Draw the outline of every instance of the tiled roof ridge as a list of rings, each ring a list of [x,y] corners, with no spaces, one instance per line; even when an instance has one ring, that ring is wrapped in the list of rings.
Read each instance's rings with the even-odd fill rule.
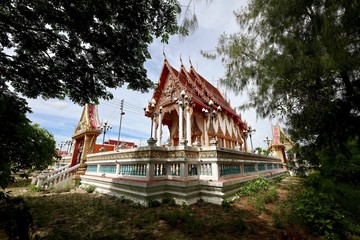
[[[171,74],[175,77],[175,81],[178,82],[180,88],[185,88],[190,98],[192,98],[196,103],[206,107],[210,99],[213,100],[216,106],[220,106],[225,112],[225,113],[229,114],[240,123],[244,124],[245,122],[241,119],[241,115],[239,114],[231,107],[221,91],[214,86],[198,73],[192,65],[191,61],[189,60],[190,64],[190,68],[188,71],[183,64],[181,59],[181,65],[179,70],[175,69],[168,61],[165,57],[164,62],[162,73],[164,73],[164,68],[168,68],[169,74]],[[159,78],[159,83],[166,80],[165,75],[163,75]],[[160,91],[157,95],[158,98]],[[154,95],[155,98],[155,92]]]
[[[241,118],[239,114],[235,113],[237,112],[229,106],[227,101],[224,96],[219,89],[214,86],[203,77],[192,67],[191,69],[199,81],[203,82],[204,85],[207,91],[206,92],[211,93],[209,97],[210,98],[214,101],[216,105],[219,105],[230,113],[238,118]]]

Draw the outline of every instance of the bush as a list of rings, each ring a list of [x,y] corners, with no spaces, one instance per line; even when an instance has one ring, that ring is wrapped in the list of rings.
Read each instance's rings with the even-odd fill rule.
[[[158,201],[153,199],[149,199],[151,200],[148,200],[147,206],[151,208],[155,208],[161,206],[161,203]]]
[[[93,193],[95,191],[96,187],[97,186],[91,185],[85,185],[83,188],[86,192],[91,193]]]
[[[69,183],[69,184],[57,186],[53,187],[49,189],[51,193],[52,192],[57,193],[70,192],[74,187],[73,185]]]
[[[246,228],[245,223],[242,216],[237,217],[233,222],[232,220],[232,222],[234,230],[238,233],[240,233],[244,232]]]
[[[276,212],[272,214],[272,218],[273,226],[278,229],[282,229],[284,228],[282,219],[283,219],[281,214],[283,213],[278,213]]]
[[[183,217],[180,211],[178,210],[177,210],[173,212],[161,212],[160,215],[160,219],[164,220],[164,221],[172,227],[175,228],[178,222],[179,221],[183,219]]]
[[[221,204],[221,206],[225,209],[223,210],[228,211],[231,207],[233,203],[231,200],[225,199],[224,199]]]
[[[29,185],[28,188],[29,191],[34,192],[40,192],[44,190],[42,188],[35,185]]]
[[[167,196],[166,194],[162,200],[162,204],[167,204],[171,206],[175,206],[176,204],[175,199],[169,195],[167,193]]]
[[[173,228],[179,228],[179,230],[183,232],[187,235],[196,236],[194,237],[199,237],[203,235],[205,228],[205,224],[203,220],[196,218],[189,207],[185,204],[184,203],[182,207],[181,208],[174,211],[168,211],[166,212],[164,211],[160,213],[160,219],[162,219],[163,220]]]
[[[267,204],[269,203],[273,203],[279,199],[279,195],[275,186],[272,186],[268,191],[264,193],[264,203]]]
[[[260,215],[263,210],[265,210],[265,203],[264,199],[262,195],[258,195],[254,197],[248,199],[249,203],[253,206],[257,214]]]
[[[261,176],[262,177],[259,177],[246,183],[246,185],[241,187],[237,193],[238,196],[250,196],[262,190],[267,190],[270,186],[271,185],[269,181],[265,178]]]
[[[298,195],[296,197],[295,205],[292,212],[295,221],[299,221],[301,224],[305,224],[313,234],[325,237],[331,239],[338,239],[340,236],[335,232],[342,228],[340,224],[344,216],[338,211],[337,207],[327,195],[322,193],[317,192],[312,189],[305,189]]]
[[[188,217],[190,218],[186,218],[184,222],[184,232],[188,235],[197,236],[195,237],[200,237],[203,235],[205,227],[205,224],[203,220],[195,218],[196,217]]]
[[[289,222],[293,224],[299,224],[305,226],[315,235],[321,236],[330,239],[348,239],[347,235],[360,235],[360,227],[357,223],[359,218],[359,204],[360,200],[358,187],[342,184],[323,177],[318,174],[314,174],[305,179],[302,190],[291,195],[287,201],[288,207],[286,217]]]

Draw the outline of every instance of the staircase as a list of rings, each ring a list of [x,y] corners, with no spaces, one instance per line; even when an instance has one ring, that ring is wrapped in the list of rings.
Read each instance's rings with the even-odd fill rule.
[[[34,178],[32,182],[33,185],[37,185],[37,187],[45,189],[56,186],[69,180],[72,179],[80,165],[81,164],[79,164],[72,167],[69,167],[69,165],[56,169],[53,170],[49,172],[45,172],[41,173]]]

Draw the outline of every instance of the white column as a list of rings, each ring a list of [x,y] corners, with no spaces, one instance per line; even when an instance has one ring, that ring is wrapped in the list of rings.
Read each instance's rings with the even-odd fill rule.
[[[153,135],[152,137],[155,139],[156,139],[156,119],[154,116],[153,121],[153,125],[152,123],[153,131],[152,129]]]
[[[181,105],[179,108],[179,139],[180,141],[183,137],[183,111]]]
[[[161,141],[162,125],[162,113],[160,112],[158,116],[158,121],[157,136],[157,146],[161,146]]]
[[[187,107],[186,116],[186,126],[187,142],[191,147],[192,142],[191,141],[192,132],[191,134],[191,124],[190,109],[191,108]]]
[[[205,115],[204,120],[204,132],[203,130],[204,138],[204,144],[205,146],[209,146],[209,139],[208,134],[207,123],[207,119],[208,119]]]
[[[119,175],[120,173],[120,165],[118,162],[116,165],[116,175]]]

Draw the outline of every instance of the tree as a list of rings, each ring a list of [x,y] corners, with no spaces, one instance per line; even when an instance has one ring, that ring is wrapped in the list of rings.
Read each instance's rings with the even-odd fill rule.
[[[177,0],[123,0],[55,1],[51,0],[45,1],[14,1],[6,0],[1,2],[0,9],[0,81],[8,83],[18,92],[29,98],[35,98],[39,96],[46,98],[63,98],[67,96],[74,102],[82,104],[90,102],[97,102],[99,98],[112,98],[111,93],[106,89],[120,87],[127,83],[128,88],[144,92],[153,87],[153,83],[147,78],[144,63],[150,56],[147,47],[152,42],[154,37],[160,37],[166,43],[170,35],[178,32],[187,33],[185,29],[178,27],[176,18],[180,10]]]
[[[26,118],[26,113],[30,111],[25,101],[17,96],[16,94],[8,90],[6,85],[0,85],[0,121],[2,124],[0,134],[0,187],[3,188],[7,187],[11,182],[11,174],[20,170],[43,170],[53,163],[57,155],[55,149],[55,141],[52,135],[47,130],[39,128],[38,124],[33,124]]]
[[[360,148],[360,129],[357,125],[360,121],[360,43],[360,31],[359,20],[360,2],[347,0],[333,1],[268,0],[251,0],[247,8],[237,11],[235,16],[242,29],[240,33],[222,35],[218,43],[216,56],[221,57],[226,67],[226,74],[221,83],[238,93],[249,90],[249,101],[242,107],[255,107],[260,116],[265,117],[280,114],[289,126],[292,139],[297,140],[303,151],[301,155],[317,163],[321,162],[324,170],[335,161],[343,161],[350,158],[349,143],[355,140]],[[204,52],[204,56],[213,57],[214,56]]]
[[[260,147],[256,147],[255,149],[255,153],[261,155],[269,156],[270,152],[269,149],[263,149]]]
[[[186,34],[187,30],[177,25],[177,15],[180,11],[180,6],[176,0],[98,0],[57,1],[51,0],[32,1],[28,0],[20,1],[3,0],[0,4],[0,115],[2,126],[0,137],[1,156],[0,171],[0,187],[9,185],[11,171],[22,168],[29,169],[42,169],[50,164],[55,154],[55,142],[51,134],[37,125],[31,125],[25,114],[30,111],[25,101],[18,94],[30,98],[42,97],[63,99],[66,95],[74,102],[82,105],[89,102],[98,102],[99,98],[110,99],[112,95],[107,88],[119,88],[126,83],[128,88],[144,92],[153,87],[153,83],[147,78],[144,62],[151,57],[147,49],[154,37],[161,37],[163,42],[167,42],[170,35],[177,33]]]

